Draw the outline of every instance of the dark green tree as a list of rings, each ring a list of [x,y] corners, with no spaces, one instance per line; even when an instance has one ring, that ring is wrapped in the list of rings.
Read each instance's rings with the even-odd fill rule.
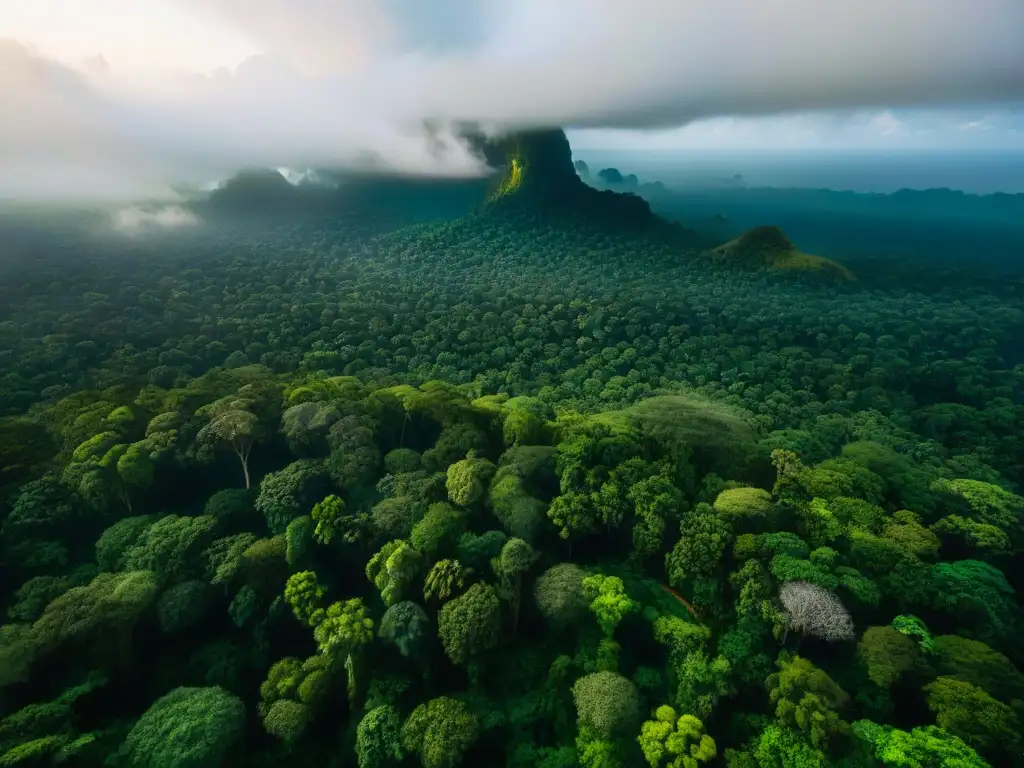
[[[401,738],[399,713],[392,705],[381,705],[367,711],[360,721],[356,733],[356,751],[359,768],[385,768],[398,765],[405,753]]]
[[[497,646],[501,624],[501,606],[495,590],[488,584],[476,582],[464,594],[445,603],[439,615],[438,632],[446,653],[455,664],[465,665],[472,657]]]
[[[460,764],[463,756],[476,740],[479,730],[479,722],[464,702],[443,695],[420,705],[414,710],[401,729],[402,744],[408,752],[417,754],[424,768],[454,768]]]
[[[245,722],[245,707],[240,699],[219,687],[196,688],[180,687],[157,699],[138,720],[125,739],[121,752],[132,764],[149,768],[194,768],[219,766],[241,741]]]

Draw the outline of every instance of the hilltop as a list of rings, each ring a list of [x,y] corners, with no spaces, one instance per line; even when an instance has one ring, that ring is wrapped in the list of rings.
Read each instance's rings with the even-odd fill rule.
[[[843,265],[827,258],[801,252],[777,226],[760,226],[748,231],[739,237],[715,248],[711,252],[714,257],[746,266],[764,266],[776,271],[806,273],[837,280],[850,282],[856,279],[853,273]]]

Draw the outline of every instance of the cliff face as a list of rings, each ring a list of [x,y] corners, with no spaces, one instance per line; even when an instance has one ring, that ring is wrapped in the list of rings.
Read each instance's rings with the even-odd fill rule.
[[[563,131],[556,129],[527,131],[513,134],[496,141],[485,155],[489,163],[502,171],[502,179],[492,194],[492,201],[514,194],[547,199],[581,193],[586,186],[580,179],[573,164],[570,145]]]
[[[582,219],[602,226],[643,227],[660,221],[651,213],[648,203],[637,196],[597,190],[582,181],[574,166],[570,144],[564,132],[560,129],[521,131],[491,143],[483,152],[491,166],[501,169],[501,176],[488,198],[488,205],[498,211],[529,211],[561,218],[570,217]]]

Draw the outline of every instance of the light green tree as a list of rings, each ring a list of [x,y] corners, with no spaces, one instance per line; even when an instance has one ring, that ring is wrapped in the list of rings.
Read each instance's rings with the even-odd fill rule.
[[[715,741],[705,733],[703,723],[695,716],[688,714],[679,716],[671,706],[664,705],[657,708],[654,719],[644,722],[641,727],[641,733],[637,740],[649,765],[653,768],[698,768],[699,763],[707,763],[717,755],[717,747]]]
[[[308,626],[316,628],[325,618],[325,611],[323,607],[323,602],[326,592],[325,588],[319,584],[315,573],[311,571],[301,571],[290,576],[285,587],[284,597],[297,619]]]
[[[639,604],[626,594],[622,580],[618,577],[595,574],[583,579],[584,594],[590,602],[590,609],[595,615],[602,630],[607,637],[611,637],[618,625],[625,616],[639,609]]]
[[[314,629],[314,637],[321,653],[335,659],[344,659],[344,664],[348,677],[348,690],[350,705],[354,707],[357,694],[360,650],[374,639],[374,623],[361,599],[355,598],[341,602],[335,602],[327,608],[324,618]]]
[[[421,555],[404,540],[394,540],[384,545],[368,562],[365,571],[367,576],[380,592],[385,605],[390,606],[402,600],[405,592],[423,561]]]
[[[326,545],[330,544],[335,537],[345,512],[344,500],[333,494],[326,497],[314,505],[311,512],[311,517],[315,525],[314,536],[317,542]]]
[[[458,560],[443,559],[438,561],[432,566],[425,579],[424,586],[424,599],[432,603],[441,604],[449,599],[460,589],[464,586],[470,570],[463,567]]]

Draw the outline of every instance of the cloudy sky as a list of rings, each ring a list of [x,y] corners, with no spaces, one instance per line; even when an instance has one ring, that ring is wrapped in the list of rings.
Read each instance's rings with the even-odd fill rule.
[[[0,122],[0,193],[47,194],[52,188],[135,194],[177,180],[201,181],[247,165],[306,167],[354,164],[373,154],[406,171],[469,173],[479,169],[474,159],[452,140],[444,153],[424,138],[423,121],[474,120],[498,127],[565,125],[576,147],[685,149],[1024,148],[1024,1],[1007,0],[477,0],[0,0],[0,90],[9,119]]]

